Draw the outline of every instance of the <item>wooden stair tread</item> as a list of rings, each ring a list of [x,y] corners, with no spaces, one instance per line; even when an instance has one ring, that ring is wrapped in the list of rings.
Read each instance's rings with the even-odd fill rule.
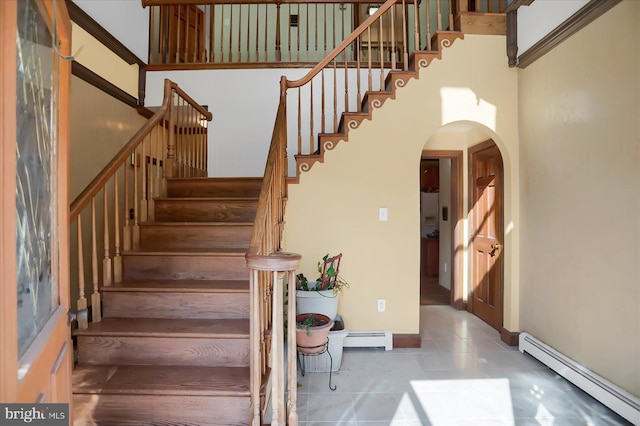
[[[177,249],[170,249],[170,250],[159,248],[160,249],[147,248],[143,250],[136,250],[124,251],[122,255],[149,256],[156,256],[160,255],[173,256],[226,256],[228,257],[243,256],[247,253],[247,248],[199,248]]]
[[[156,197],[155,200],[156,202],[167,201],[191,202],[210,201],[218,201],[223,202],[227,201],[234,202],[240,201],[257,202],[259,199],[259,197],[230,197],[227,196],[223,197]]]
[[[144,281],[125,281],[102,287],[102,291],[107,292],[113,291],[150,292],[171,292],[194,293],[248,293],[249,289],[249,280],[146,280]]]
[[[210,226],[219,227],[249,226],[253,226],[253,222],[140,222],[139,226],[179,227],[212,227]]]
[[[249,338],[249,319],[174,319],[152,318],[113,318],[107,317],[96,323],[91,323],[87,329],[74,331],[75,336],[117,336],[140,337],[184,337],[207,338]]]
[[[154,365],[86,365],[81,364],[76,366],[73,373],[73,390],[75,394],[117,394],[172,395],[229,396],[249,396],[249,367],[202,367]]]

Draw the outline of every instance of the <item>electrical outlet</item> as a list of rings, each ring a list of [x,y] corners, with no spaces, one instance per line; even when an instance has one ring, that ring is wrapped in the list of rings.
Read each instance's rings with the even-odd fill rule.
[[[382,208],[379,208],[379,221],[388,221],[388,209],[384,207],[380,207]]]
[[[386,308],[386,300],[384,299],[378,299],[377,302],[377,308],[378,312],[384,312]]]

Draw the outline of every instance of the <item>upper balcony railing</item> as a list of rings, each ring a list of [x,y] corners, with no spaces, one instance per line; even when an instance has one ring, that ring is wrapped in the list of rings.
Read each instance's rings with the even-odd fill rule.
[[[311,67],[321,60],[379,8],[382,3],[369,0],[352,0],[348,2],[329,0],[141,0],[150,12],[149,69],[247,68],[264,67]],[[397,0],[395,17],[383,20],[382,26],[373,29],[369,40],[362,38],[360,60],[366,62],[369,45],[373,50],[374,59],[379,59],[378,51],[382,49],[384,61],[389,61],[392,53],[404,50],[405,46],[390,46],[389,39],[407,40],[407,51],[429,49],[431,37],[436,31],[453,30],[454,17],[473,12],[502,12],[513,0],[404,0]],[[350,62],[356,61],[358,53],[354,47],[346,53]],[[403,27],[403,18],[412,25]]]

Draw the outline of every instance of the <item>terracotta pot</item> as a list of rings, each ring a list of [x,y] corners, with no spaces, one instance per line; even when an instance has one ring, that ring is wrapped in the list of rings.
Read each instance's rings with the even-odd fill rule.
[[[310,354],[322,352],[325,348],[324,345],[327,341],[328,335],[330,330],[333,325],[333,321],[328,316],[317,313],[303,313],[296,315],[297,330],[296,335],[296,341],[299,351],[305,353]],[[315,315],[322,324],[317,326],[311,326],[307,331],[307,327],[299,325],[309,314]]]

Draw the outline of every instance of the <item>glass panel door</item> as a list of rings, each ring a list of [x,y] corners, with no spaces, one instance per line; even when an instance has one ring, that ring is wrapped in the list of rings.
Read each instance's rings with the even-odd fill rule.
[[[22,357],[59,304],[58,285],[57,240],[57,162],[57,106],[59,73],[52,29],[47,25],[42,4],[32,0],[19,0],[18,5],[17,69],[17,90],[16,209],[18,320],[18,358]]]

